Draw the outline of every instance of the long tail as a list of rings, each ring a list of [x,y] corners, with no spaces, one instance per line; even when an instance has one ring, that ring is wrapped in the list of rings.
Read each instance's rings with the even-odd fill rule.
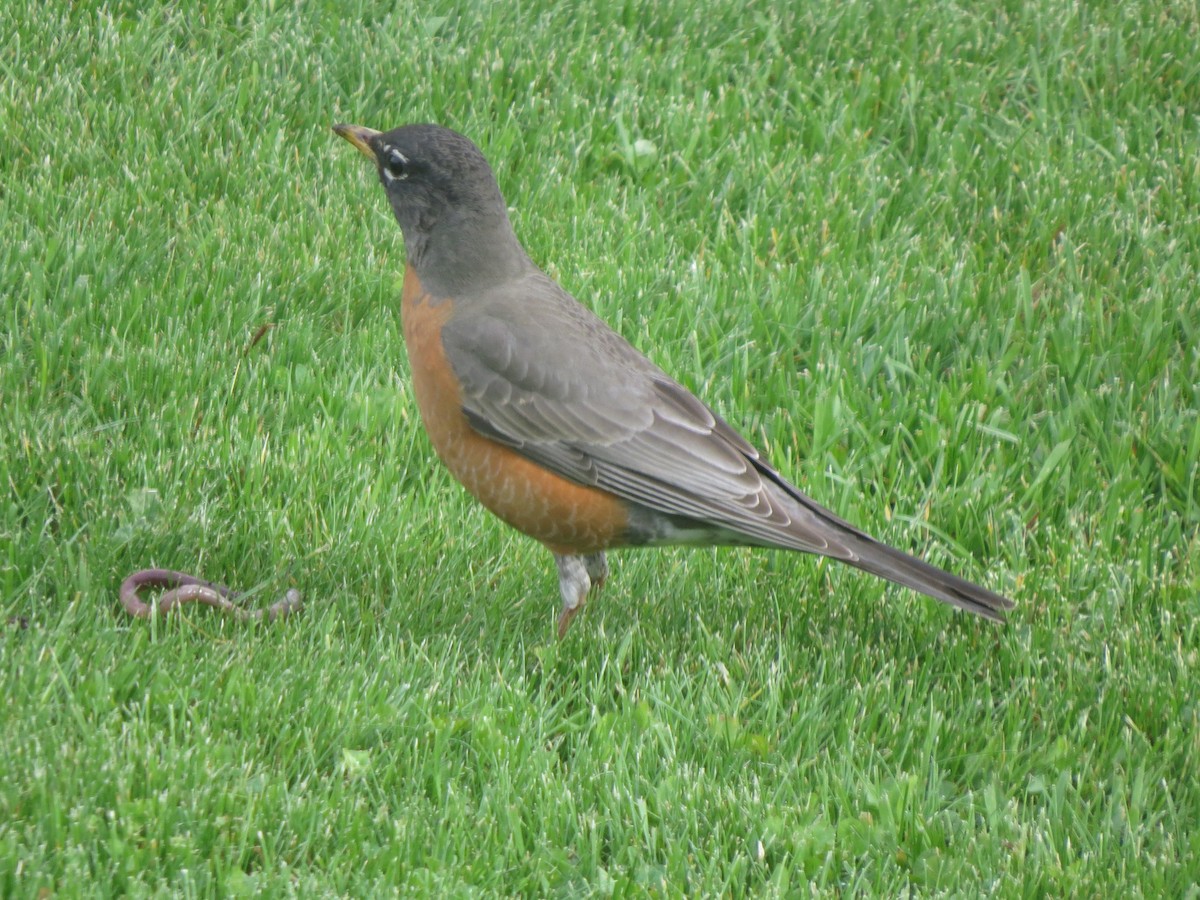
[[[858,531],[853,547],[855,558],[841,560],[855,567],[893,582],[897,583],[964,610],[998,622],[1005,621],[1004,611],[1013,608],[1014,602],[1003,596],[877,541]]]
[[[755,460],[760,472],[780,490],[774,499],[792,502],[786,526],[769,534],[768,545],[782,546],[835,559],[882,578],[899,584],[966,611],[997,622],[1005,622],[1004,612],[1016,606],[1010,599],[883,543],[818,504],[768,466]]]

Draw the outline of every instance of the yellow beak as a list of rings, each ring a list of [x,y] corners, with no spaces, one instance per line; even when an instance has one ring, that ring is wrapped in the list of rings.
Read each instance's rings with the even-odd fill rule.
[[[334,124],[331,130],[349,142],[373,163],[377,162],[375,154],[368,141],[380,134],[380,132],[361,126],[346,124]]]

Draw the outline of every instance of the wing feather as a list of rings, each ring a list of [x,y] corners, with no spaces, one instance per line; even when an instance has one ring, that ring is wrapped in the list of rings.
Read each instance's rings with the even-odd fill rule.
[[[443,345],[462,386],[463,409],[474,429],[577,483],[599,487],[649,510],[736,533],[749,543],[783,546],[849,558],[851,549],[830,544],[828,525],[797,500],[800,495],[761,459],[757,451],[720,417],[542,275],[509,286],[515,297],[491,290],[486,302],[471,303],[443,328]]]
[[[1012,601],[878,542],[805,496],[765,462],[754,448],[715,413],[536,269],[524,277],[456,302],[456,314],[442,329],[445,354],[460,382],[463,410],[473,428],[575,483],[599,487],[628,501],[646,519],[648,532],[667,524],[666,530],[637,537],[649,543],[689,540],[785,547],[832,557],[978,614],[1000,621]]]

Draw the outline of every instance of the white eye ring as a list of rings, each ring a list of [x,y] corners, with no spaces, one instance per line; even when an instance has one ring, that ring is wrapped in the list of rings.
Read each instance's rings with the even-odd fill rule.
[[[383,176],[388,183],[408,178],[408,173],[405,169],[409,162],[408,158],[396,148],[389,146],[383,153],[383,165],[381,169]]]

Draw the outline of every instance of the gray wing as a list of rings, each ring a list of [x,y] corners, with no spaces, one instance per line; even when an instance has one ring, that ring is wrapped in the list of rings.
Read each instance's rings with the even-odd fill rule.
[[[575,483],[598,487],[652,511],[727,531],[749,543],[779,546],[847,559],[855,557],[852,548],[839,539],[839,529],[859,532],[809,501],[761,459],[757,451],[716,414],[541,273],[507,286],[508,295],[492,290],[487,297],[460,304],[441,334],[447,357],[461,383],[464,412],[475,429]]]
[[[828,556],[998,622],[1013,604],[1009,599],[877,541],[809,499],[760,458],[756,450],[712,411],[540,272],[483,295],[464,299],[441,334],[447,357],[461,383],[464,414],[475,429],[575,483],[601,488],[658,517],[668,517],[675,533],[720,541],[783,547]]]

